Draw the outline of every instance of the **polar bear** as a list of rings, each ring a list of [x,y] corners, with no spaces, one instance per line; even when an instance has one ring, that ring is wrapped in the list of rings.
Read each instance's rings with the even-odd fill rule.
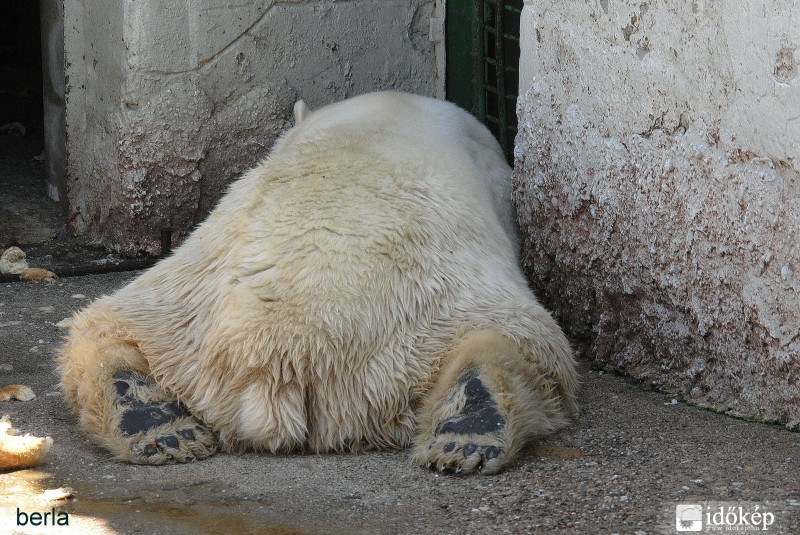
[[[119,458],[135,463],[158,464],[202,459],[218,451],[333,452],[413,446],[412,459],[420,465],[443,472],[493,474],[503,469],[529,440],[561,428],[576,409],[576,374],[573,354],[559,326],[530,291],[517,261],[518,237],[510,199],[510,169],[490,132],[466,111],[441,100],[394,92],[367,94],[311,111],[300,101],[295,107],[296,125],[280,139],[267,159],[234,183],[210,215],[176,251],[113,295],[102,297],[75,315],[58,363],[63,391],[83,427]]]

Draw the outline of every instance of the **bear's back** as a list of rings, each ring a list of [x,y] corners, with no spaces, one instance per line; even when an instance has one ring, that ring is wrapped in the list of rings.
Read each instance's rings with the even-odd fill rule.
[[[510,171],[490,133],[468,114],[450,103],[403,93],[374,93],[335,104],[310,113],[280,142],[271,156],[244,180],[234,186],[229,197],[244,234],[233,239],[236,277],[247,290],[264,302],[301,308],[304,320],[315,310],[319,323],[345,321],[344,330],[363,324],[372,330],[378,320],[387,329],[398,322],[397,314],[412,318],[433,314],[438,300],[460,284],[476,283],[476,271],[516,270],[516,237],[510,212]]]
[[[423,176],[440,170],[458,180],[457,187],[469,189],[474,199],[488,199],[497,218],[511,239],[518,243],[518,232],[511,200],[511,171],[497,142],[487,128],[469,113],[452,103],[437,99],[412,94],[388,91],[365,94],[312,111],[303,108],[295,127],[288,131],[276,145],[273,154],[279,154],[286,148],[307,146],[313,153],[322,140],[331,139],[361,148],[371,146],[377,158],[405,165],[415,161],[423,170]]]

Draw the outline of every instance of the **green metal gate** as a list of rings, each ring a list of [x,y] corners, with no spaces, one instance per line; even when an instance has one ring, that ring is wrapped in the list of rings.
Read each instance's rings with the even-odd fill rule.
[[[499,141],[509,161],[513,161],[513,144],[517,129],[516,106],[519,81],[519,42],[520,16],[524,0],[446,0],[446,45],[447,49],[446,84],[447,99],[467,109],[487,125]]]

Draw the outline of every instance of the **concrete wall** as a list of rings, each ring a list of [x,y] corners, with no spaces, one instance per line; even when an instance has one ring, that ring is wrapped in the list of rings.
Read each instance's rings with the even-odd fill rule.
[[[277,136],[291,125],[291,108],[302,97],[312,108],[363,92],[391,88],[433,95],[436,77],[435,47],[428,37],[434,0],[272,1],[249,0],[233,3],[217,0],[190,0],[178,3],[117,0],[90,3],[79,0],[65,0],[68,158],[67,181],[71,229],[125,252],[159,251],[159,229],[169,227],[177,241],[211,209],[230,181],[265,156]]]
[[[800,5],[789,0],[728,2],[669,0],[605,0],[584,2],[526,1],[522,24],[520,133],[517,139],[514,196],[525,238],[525,265],[544,302],[555,311],[583,354],[602,367],[623,371],[698,404],[736,415],[800,426],[800,82],[798,78]]]

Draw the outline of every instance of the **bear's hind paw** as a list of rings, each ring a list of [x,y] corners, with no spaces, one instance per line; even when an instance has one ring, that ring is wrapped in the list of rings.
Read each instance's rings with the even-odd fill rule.
[[[216,452],[217,446],[213,432],[191,414],[186,406],[157,385],[150,378],[135,372],[121,371],[114,374],[114,391],[116,395],[115,411],[117,424],[115,442],[121,441],[124,452],[122,457],[134,463],[155,465],[173,463],[181,463],[204,459]]]
[[[432,435],[428,440],[418,444],[413,455],[418,463],[431,469],[446,473],[459,473],[468,474],[478,472],[485,474],[499,473],[507,461],[505,442],[507,427],[507,420],[501,413],[493,394],[481,376],[480,370],[473,368],[461,374],[437,413],[448,415],[433,426]]]

